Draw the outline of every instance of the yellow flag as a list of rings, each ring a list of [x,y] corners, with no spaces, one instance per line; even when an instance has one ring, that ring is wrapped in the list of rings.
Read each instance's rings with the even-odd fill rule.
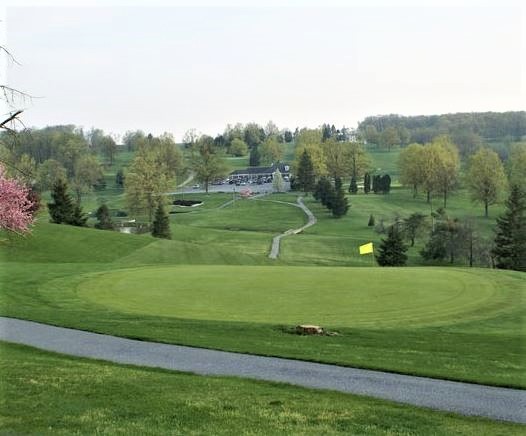
[[[373,253],[373,243],[371,242],[360,246],[359,249],[360,255],[371,253]]]

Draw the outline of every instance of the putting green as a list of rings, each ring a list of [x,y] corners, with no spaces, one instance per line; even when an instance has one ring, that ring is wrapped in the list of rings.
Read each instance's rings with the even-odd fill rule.
[[[350,327],[354,326],[385,327],[440,325],[486,317],[495,311],[506,309],[506,291],[496,284],[491,274],[477,270],[443,268],[343,268],[271,267],[223,266],[179,266],[138,268],[86,275],[76,286],[77,296],[93,303],[127,313],[205,320],[240,321],[279,324],[311,323],[335,327]]]

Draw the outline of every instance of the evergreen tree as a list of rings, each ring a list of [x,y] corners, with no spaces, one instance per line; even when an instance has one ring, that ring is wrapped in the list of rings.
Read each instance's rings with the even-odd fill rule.
[[[447,216],[442,208],[437,211],[439,212],[433,214],[435,218],[438,218],[430,237],[425,246],[420,253],[425,260],[444,260],[449,258],[450,263],[454,263],[458,256],[465,252],[466,246],[463,236],[462,227],[458,219],[454,219]]]
[[[407,260],[407,256],[405,253],[408,248],[404,243],[401,231],[399,229],[399,224],[397,222],[388,229],[388,235],[386,239],[382,239],[379,249],[379,254],[377,258],[378,264],[381,266],[405,266]]]
[[[335,178],[335,191],[334,196],[331,202],[331,207],[332,213],[334,218],[339,218],[347,214],[349,207],[348,201],[346,197],[343,189],[342,182],[340,178]]]
[[[313,198],[317,201],[319,201],[321,199],[323,187],[323,178],[320,178],[316,184],[313,193]]]
[[[380,178],[380,191],[383,193],[387,193],[387,195],[390,191],[391,183],[391,177],[387,174],[386,174]]]
[[[255,146],[251,148],[249,159],[249,165],[252,166],[259,166],[261,158],[260,155],[258,148],[258,146]]]
[[[66,182],[60,179],[55,182],[51,195],[54,202],[48,203],[48,207],[51,218],[51,222],[59,224],[64,223],[69,223],[74,213],[74,206],[71,198],[67,191],[68,189]]]
[[[497,224],[495,240],[495,246],[492,251],[496,261],[497,268],[522,271],[526,271],[526,195],[517,185],[513,185],[508,199],[506,202],[506,210],[504,214],[497,219]]]
[[[113,230],[113,224],[108,207],[104,204],[98,208],[96,212],[96,216],[99,222],[95,224],[95,228],[103,230]]]
[[[171,239],[171,234],[168,214],[165,213],[163,205],[159,204],[156,210],[151,234],[153,236],[158,238]]]
[[[369,220],[368,223],[368,227],[374,227],[375,225],[375,219],[373,214],[370,214]]]
[[[380,190],[379,182],[380,176],[378,175],[373,175],[372,182],[372,190],[376,195]]]
[[[315,186],[315,175],[312,161],[307,151],[308,150],[304,150],[299,162],[297,173],[297,181],[299,186],[302,191],[307,193],[313,191]]]
[[[74,207],[73,212],[70,218],[66,223],[75,226],[81,227],[86,226],[87,218],[88,218],[83,212],[81,206],[77,203]]]
[[[329,180],[325,176],[320,178],[316,184],[314,189],[313,196],[315,199],[320,201],[322,205],[327,206],[332,192],[331,190],[332,186]]]
[[[370,173],[366,173],[364,177],[364,193],[367,194],[370,192],[371,188],[371,178],[369,174]]]
[[[351,179],[351,181],[349,187],[349,192],[352,194],[357,194],[358,190],[357,181],[356,182],[356,177],[353,176]]]

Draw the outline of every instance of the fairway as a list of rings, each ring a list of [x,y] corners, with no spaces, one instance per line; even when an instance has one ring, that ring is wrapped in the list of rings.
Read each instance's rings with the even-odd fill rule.
[[[79,297],[121,312],[202,320],[251,322],[281,324],[313,323],[335,327],[403,327],[449,324],[461,319],[465,321],[481,318],[481,309],[488,316],[488,310],[505,298],[503,290],[498,288],[487,278],[465,270],[434,268],[400,269],[341,268],[271,267],[204,266],[138,268],[86,275],[77,285],[76,290]]]

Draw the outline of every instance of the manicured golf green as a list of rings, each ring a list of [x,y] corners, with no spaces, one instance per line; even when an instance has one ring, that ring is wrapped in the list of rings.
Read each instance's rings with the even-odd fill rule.
[[[487,309],[495,307],[494,313],[504,310],[497,304],[507,302],[507,292],[485,276],[467,270],[427,268],[331,268],[231,266],[179,266],[126,269],[90,275],[76,285],[77,296],[121,312],[157,316],[169,316],[196,320],[237,321],[279,324],[311,323],[336,327],[403,327],[449,324],[461,319],[465,322],[486,317],[492,313]]]

